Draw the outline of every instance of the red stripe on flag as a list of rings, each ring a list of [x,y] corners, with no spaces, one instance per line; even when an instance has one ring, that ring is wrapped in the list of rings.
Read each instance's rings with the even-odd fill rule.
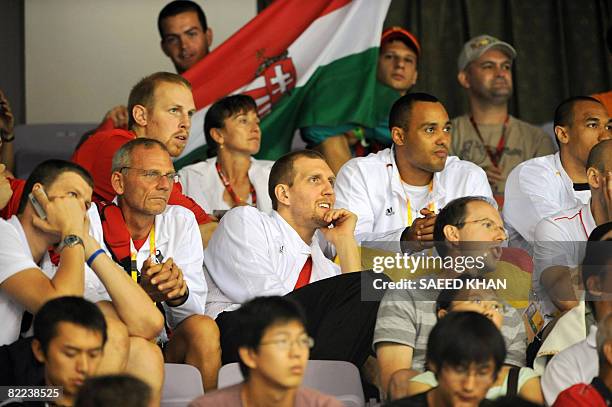
[[[229,94],[255,79],[257,70],[266,60],[280,55],[318,18],[348,4],[352,0],[278,0],[273,3],[217,48],[186,72],[184,76],[192,85],[196,107],[200,109]]]
[[[333,0],[328,6],[321,14],[321,16],[323,16],[332,12],[344,6],[352,1],[353,0]]]

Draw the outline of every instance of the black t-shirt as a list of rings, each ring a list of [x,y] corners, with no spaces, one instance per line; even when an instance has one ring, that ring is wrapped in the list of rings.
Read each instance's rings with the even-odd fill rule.
[[[0,346],[0,386],[35,386],[44,385],[44,365],[36,360],[31,349],[32,338],[21,338],[12,344]]]
[[[385,404],[385,407],[430,407],[427,400],[427,394],[434,389],[413,396],[400,399]],[[484,398],[479,405],[479,407],[488,407],[492,406],[492,402]]]

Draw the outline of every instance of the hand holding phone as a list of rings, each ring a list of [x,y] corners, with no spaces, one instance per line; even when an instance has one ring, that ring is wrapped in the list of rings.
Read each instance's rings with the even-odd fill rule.
[[[46,220],[47,219],[47,215],[45,210],[42,205],[36,197],[34,193],[36,193],[34,189],[28,196],[29,200],[33,207],[36,213],[42,220]],[[38,190],[38,194],[44,196],[45,201],[48,201],[48,198],[45,192],[43,187],[41,186]]]
[[[31,204],[37,216],[33,216],[32,220],[33,225],[44,232],[61,236],[66,236],[72,234],[79,236],[84,235],[84,228],[86,213],[82,203],[73,196],[69,195],[63,196],[57,196],[49,199],[41,184],[35,184],[31,194],[28,196]]]

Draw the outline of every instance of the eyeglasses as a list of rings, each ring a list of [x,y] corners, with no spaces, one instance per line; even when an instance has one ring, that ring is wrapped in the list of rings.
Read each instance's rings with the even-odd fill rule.
[[[468,300],[469,303],[477,305],[483,308],[488,311],[494,311],[503,314],[506,312],[506,308],[505,304],[494,301],[489,300],[477,299]]]
[[[120,170],[121,173],[124,170],[135,170],[139,172],[141,176],[142,176],[148,181],[154,183],[158,183],[164,177],[171,183],[179,183],[180,177],[178,173],[174,172],[163,174],[159,171],[155,170],[149,170],[131,167],[122,167]]]
[[[294,339],[286,338],[282,338],[271,340],[265,342],[261,342],[260,345],[271,345],[275,346],[279,350],[288,351],[294,343],[301,349],[312,349],[314,345],[314,339],[308,336],[304,336]]]
[[[470,221],[459,222],[454,226],[460,228],[466,225],[466,224],[475,223],[479,224],[486,229],[491,232],[500,231],[504,234],[504,237],[507,237],[506,232],[503,226],[499,226],[492,220],[488,218],[479,219]]]
[[[456,381],[463,381],[470,377],[470,376],[474,376],[475,381],[482,384],[493,382],[494,376],[493,368],[486,366],[473,368],[469,368],[465,366],[444,366],[444,368],[449,374],[451,380]]]

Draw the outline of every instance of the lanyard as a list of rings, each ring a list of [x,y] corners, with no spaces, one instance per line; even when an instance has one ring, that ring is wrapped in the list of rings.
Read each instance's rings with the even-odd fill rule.
[[[130,237],[130,249],[131,253],[130,272],[131,277],[134,281],[138,283],[140,279],[141,274],[137,267],[137,256],[138,252],[136,249],[132,239]],[[149,237],[150,255],[151,259],[155,259],[156,248],[155,247],[155,226],[154,223],[150,232]]]
[[[229,194],[233,201],[235,205],[240,205],[244,203],[244,202],[236,193],[225,175],[222,170],[220,164],[216,161],[215,166],[219,176],[225,188]],[[250,188],[250,192],[252,201],[252,206],[256,206],[256,202],[257,198],[256,196],[256,192],[252,184],[249,179]]]
[[[507,115],[504,121],[501,135],[495,150],[486,144],[482,136],[477,124],[472,116],[470,116],[470,121],[474,128],[476,133],[485,149],[489,158],[493,165],[497,167],[501,158],[502,157],[506,142],[506,133],[509,120],[509,116]]]
[[[405,189],[404,184],[400,176],[400,183],[404,192],[405,197],[407,204],[406,203],[407,209],[407,227],[411,226],[413,222],[412,209],[409,197]],[[435,213],[436,209],[435,208],[435,203],[432,199],[427,206],[430,211]],[[433,186],[433,177],[428,186],[429,194],[433,193],[432,192]]]

